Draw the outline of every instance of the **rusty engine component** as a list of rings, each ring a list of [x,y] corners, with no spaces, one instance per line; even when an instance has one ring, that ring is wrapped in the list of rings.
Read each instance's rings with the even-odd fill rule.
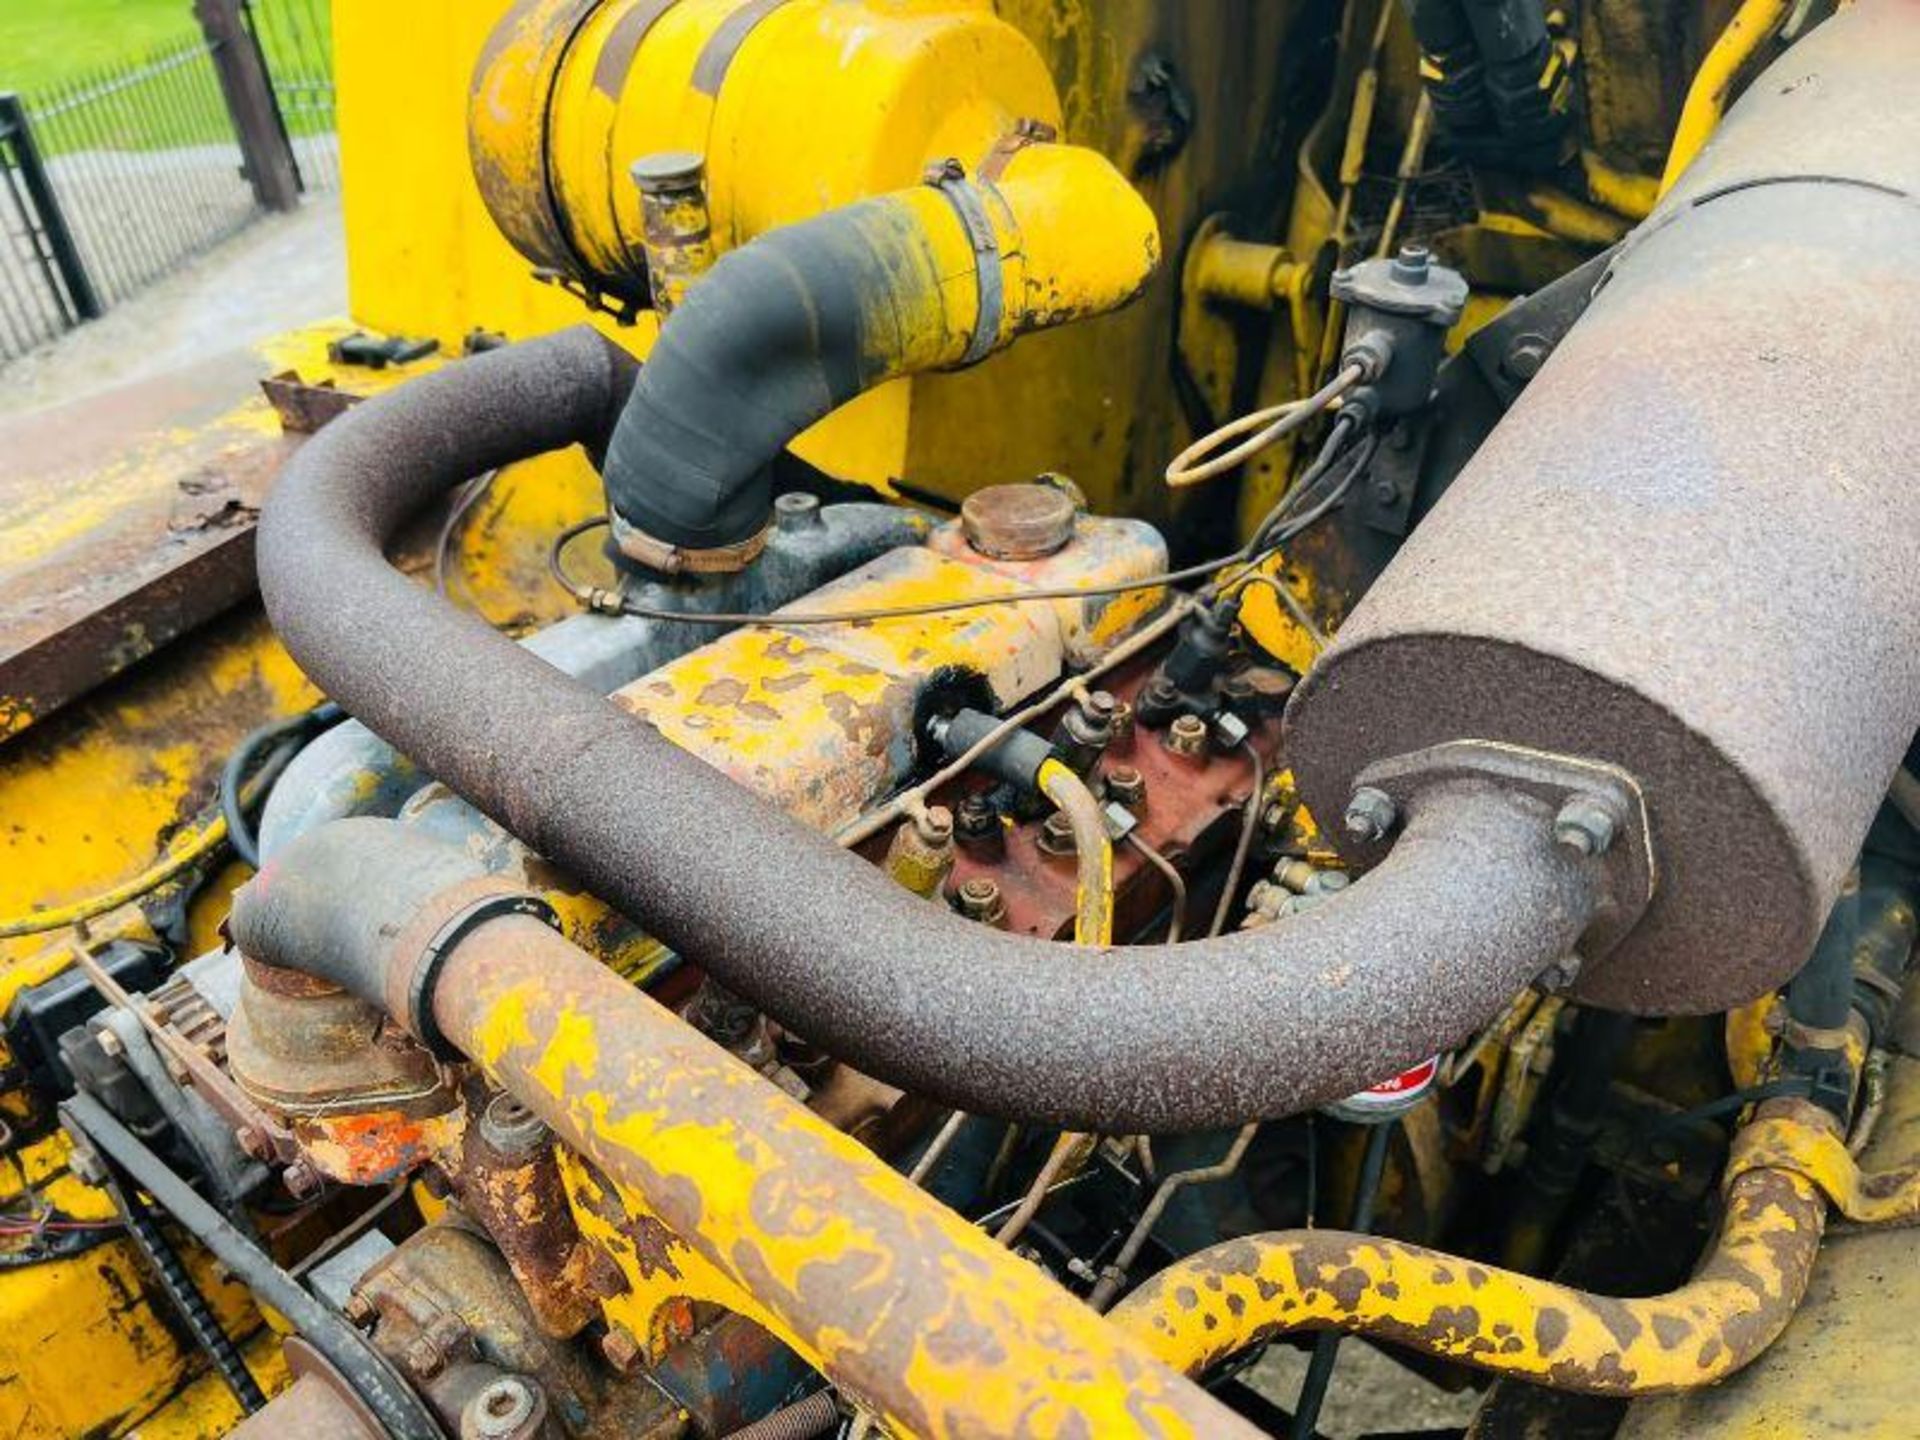
[[[1608,1434],[1629,1402],[1693,1391],[1833,1343],[1832,1246],[1919,1217],[1920,997],[1905,986],[1920,921],[1920,822],[1904,810],[1920,717],[1920,504],[1899,481],[1914,383],[1891,316],[1916,314],[1920,12],[1904,0],[1742,5],[1685,108],[1661,201],[1585,133],[1621,97],[1577,91],[1632,22],[1517,0],[1305,7],[1294,33],[1336,49],[1335,102],[1306,127],[1284,246],[1247,214],[1167,222],[1198,94],[1175,46],[1137,56],[1126,84],[1127,138],[1098,148],[1099,88],[1031,37],[1051,7],[867,0],[504,0],[474,74],[469,136],[482,198],[512,246],[609,321],[473,352],[313,423],[265,501],[257,554],[267,618],[339,728],[226,764],[220,814],[256,874],[196,875],[198,957],[168,972],[70,903],[0,933],[62,928],[59,965],[9,1009],[4,1057],[32,1083],[0,1128],[65,1126],[19,1174],[0,1259],[71,1265],[124,1225],[251,1435],[697,1440],[726,1436],[1313,1435],[1344,1336],[1483,1397],[1463,1436]],[[1128,476],[1041,474],[987,444],[956,513],[938,516],[905,434],[915,395],[1033,331],[1107,314],[1149,284],[1164,232],[1187,252],[1174,374],[1189,443],[1161,477],[1179,504],[1135,511]],[[562,621],[463,608],[389,552],[422,511],[447,505],[441,547],[500,469],[577,472],[569,506],[536,511]],[[1269,1343],[1320,1331],[1289,1415],[1255,1367]],[[1689,168],[1733,76],[1777,36],[1784,51]],[[1044,403],[1116,410],[1067,364]],[[228,1281],[298,1333],[282,1339],[218,1299]],[[903,504],[841,503],[856,478]],[[202,828],[176,870],[223,853]],[[1782,322],[1784,277],[1812,318]]]
[[[1783,980],[1806,959],[1920,717],[1920,572],[1910,560],[1920,498],[1899,481],[1916,394],[1884,314],[1916,305],[1915,149],[1905,140],[1920,128],[1914,28],[1890,5],[1825,26],[1787,54],[1734,112],[1687,177],[1613,260],[1588,311],[1353,615],[1290,702],[1287,744],[1309,806],[1336,815],[1372,765],[1460,738],[1595,758],[1627,770],[1645,794],[1660,875],[1645,916],[1602,965],[1584,966],[1573,993],[1598,1004],[1652,1014],[1720,1010]],[[1772,325],[1779,277],[1791,272],[1797,297],[1818,317],[1782,351]],[[1833,578],[1811,590],[1781,577],[1812,572]],[[1359,861],[1383,848],[1341,839]]]
[[[1554,842],[1552,785],[1524,792],[1461,771],[1408,791],[1409,831],[1368,884],[1292,928],[1240,934],[1164,952],[1134,946],[1082,960],[930,912],[855,857],[775,813],[647,727],[406,582],[384,560],[384,536],[409,513],[473,470],[604,434],[622,386],[602,340],[577,332],[489,353],[359,407],[307,445],[286,472],[262,522],[260,574],[269,611],[291,649],[342,701],[541,854],[562,864],[790,1028],[885,1080],[975,1109],[1121,1133],[1192,1128],[1287,1112],[1373,1083],[1382,1064],[1409,1064],[1460,1038],[1574,946],[1617,879],[1611,914],[1632,914],[1640,879]],[[937,1006],[959,975],[973,977],[966,1006]],[[1413,959],[1438,947],[1455,962],[1438,978]],[[777,909],[762,902],[770,882],[787,896]],[[1329,977],[1303,990],[1301,973]]]

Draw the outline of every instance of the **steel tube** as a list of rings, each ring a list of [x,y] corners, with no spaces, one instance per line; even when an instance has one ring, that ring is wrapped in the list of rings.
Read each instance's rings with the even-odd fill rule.
[[[578,330],[475,357],[360,405],[306,443],[280,478],[261,522],[258,563],[266,605],[281,638],[315,681],[374,729],[521,839],[787,1026],[875,1076],[961,1109],[1071,1128],[1130,1133],[1195,1130],[1279,1115],[1350,1092],[1459,1041],[1574,945],[1595,907],[1596,872],[1551,841],[1550,813],[1537,802],[1464,784],[1431,792],[1415,807],[1389,861],[1355,888],[1285,925],[1174,947],[1066,948],[973,925],[900,889],[874,869],[672,745],[651,728],[390,568],[381,547],[411,513],[479,470],[607,434],[628,367],[591,331]]]

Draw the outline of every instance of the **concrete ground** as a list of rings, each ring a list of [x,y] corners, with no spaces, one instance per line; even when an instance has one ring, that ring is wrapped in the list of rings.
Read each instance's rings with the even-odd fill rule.
[[[1481,1398],[1475,1390],[1451,1393],[1433,1385],[1368,1344],[1355,1340],[1343,1340],[1317,1428],[1328,1440],[1356,1440],[1365,1435],[1466,1426]],[[1291,1413],[1309,1362],[1309,1351],[1276,1343],[1244,1377],[1252,1389]]]
[[[106,314],[13,361],[0,364],[0,414],[15,414],[69,401],[163,373],[301,325],[345,313],[347,302],[345,255],[338,195],[309,196],[293,214],[263,217],[169,275],[109,309]]]

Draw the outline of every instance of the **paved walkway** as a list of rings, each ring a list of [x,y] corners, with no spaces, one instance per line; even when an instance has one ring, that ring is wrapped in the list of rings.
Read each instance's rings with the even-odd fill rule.
[[[166,372],[250,344],[285,330],[346,312],[345,254],[338,195],[310,196],[294,214],[262,218],[159,282],[109,309],[105,315],[16,360],[0,365],[0,414],[15,414],[65,402]]]

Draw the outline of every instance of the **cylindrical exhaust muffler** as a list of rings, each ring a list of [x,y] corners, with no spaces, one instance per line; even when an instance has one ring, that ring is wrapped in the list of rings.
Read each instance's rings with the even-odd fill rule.
[[[1823,25],[1758,79],[1680,185],[1627,241],[1586,314],[1362,603],[1296,694],[1288,713],[1290,761],[1316,814],[1337,816],[1367,765],[1450,741],[1480,740],[1605,761],[1631,772],[1648,805],[1657,888],[1643,917],[1616,949],[1583,969],[1573,993],[1594,1003],[1645,1013],[1702,1013],[1741,1002],[1784,979],[1804,961],[1920,719],[1920,485],[1912,459],[1920,390],[1920,6],[1864,0]]]

